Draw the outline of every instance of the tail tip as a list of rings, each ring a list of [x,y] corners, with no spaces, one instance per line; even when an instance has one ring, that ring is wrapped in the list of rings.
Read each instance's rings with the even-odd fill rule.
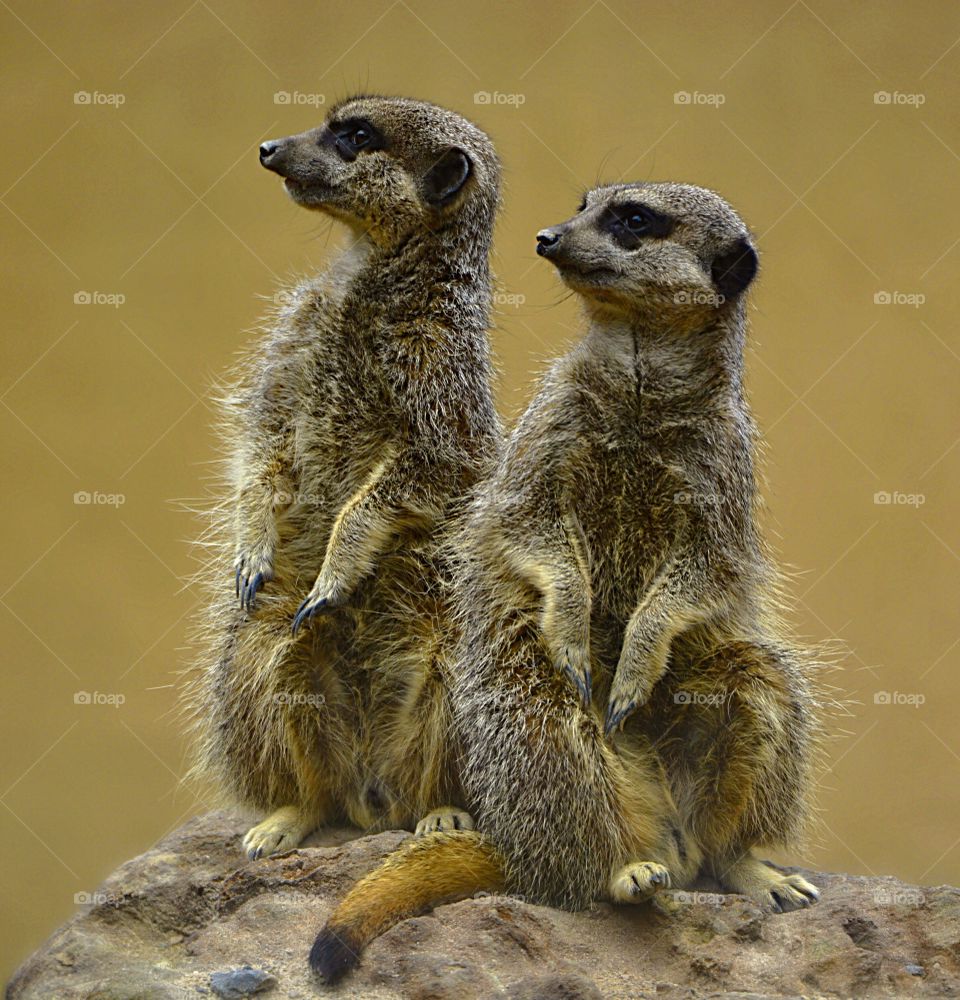
[[[310,951],[309,964],[314,973],[326,984],[334,984],[360,963],[359,949],[353,948],[345,935],[337,933],[328,925],[318,935]]]

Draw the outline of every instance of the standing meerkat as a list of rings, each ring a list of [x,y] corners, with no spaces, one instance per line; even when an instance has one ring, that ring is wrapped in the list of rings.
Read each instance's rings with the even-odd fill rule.
[[[469,827],[470,817],[448,804],[461,798],[449,737],[450,718],[439,648],[447,616],[440,534],[451,507],[491,461],[502,435],[492,399],[487,329],[491,290],[489,255],[499,187],[499,164],[489,137],[459,115],[427,103],[366,95],[337,104],[321,127],[260,146],[260,163],[281,176],[292,201],[347,224],[350,244],[324,274],[302,281],[285,297],[261,343],[247,353],[227,394],[223,429],[229,498],[216,510],[208,541],[212,553],[203,577],[210,591],[200,665],[186,691],[186,707],[197,736],[198,770],[238,803],[268,815],[243,840],[251,858],[296,847],[317,825],[330,822],[439,829]]]
[[[775,911],[813,904],[818,890],[799,875],[782,873],[754,857],[753,847],[795,844],[810,813],[809,783],[820,731],[813,657],[791,645],[778,616],[778,578],[756,525],[755,428],[742,389],[747,290],[757,271],[757,258],[745,225],[719,195],[680,184],[618,184],[589,191],[575,218],[538,234],[538,253],[556,265],[565,284],[581,296],[588,321],[585,338],[553,365],[512,435],[492,475],[479,486],[457,541],[460,639],[453,696],[464,753],[466,798],[483,834],[436,835],[403,848],[347,895],[314,945],[313,966],[328,981],[344,973],[370,938],[413,909],[483,888],[506,888],[534,901],[579,909],[604,896],[616,902],[640,901],[667,886],[691,886],[701,873]]]

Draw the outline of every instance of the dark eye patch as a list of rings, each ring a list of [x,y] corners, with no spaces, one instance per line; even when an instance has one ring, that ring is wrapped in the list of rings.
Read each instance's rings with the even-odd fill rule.
[[[345,160],[353,162],[361,152],[368,152],[387,148],[388,142],[383,133],[368,121],[360,118],[353,118],[330,123],[321,135],[320,144],[331,146]]]
[[[636,249],[642,240],[650,238],[663,238],[669,236],[675,225],[675,219],[647,205],[636,201],[606,207],[599,222],[600,230],[609,233],[614,240],[626,249]]]

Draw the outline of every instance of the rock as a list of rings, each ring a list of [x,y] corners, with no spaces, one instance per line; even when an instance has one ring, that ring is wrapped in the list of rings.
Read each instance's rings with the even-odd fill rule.
[[[322,996],[415,1000],[591,1000],[624,998],[760,1000],[775,997],[960,997],[960,890],[952,887],[916,888],[892,879],[802,872],[823,891],[818,906],[786,915],[767,914],[743,897],[704,891],[663,893],[652,906],[615,907],[602,903],[583,913],[567,913],[502,896],[482,894],[399,924],[370,946],[359,968],[334,990],[323,989],[312,979],[305,960],[313,938],[340,895],[408,836],[398,831],[363,837],[351,830],[325,830],[295,852],[250,863],[239,848],[247,823],[238,815],[220,812],[196,818],[138,858],[123,864],[91,898],[94,904],[82,910],[22,966],[7,989],[8,1000],[195,1000],[199,997],[263,995],[294,1000]]]
[[[276,978],[264,971],[247,967],[224,972],[215,973],[211,976],[210,985],[215,995],[225,1000],[240,1000],[273,989],[277,984]]]

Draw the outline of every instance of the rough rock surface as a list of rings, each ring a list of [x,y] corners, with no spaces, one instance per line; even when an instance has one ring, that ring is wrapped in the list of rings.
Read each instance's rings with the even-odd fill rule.
[[[248,863],[240,851],[243,817],[216,812],[191,821],[143,855],[122,865],[93,896],[93,903],[63,927],[21,968],[8,988],[8,1000],[95,998],[99,1000],[182,1000],[216,996],[211,977],[248,968],[263,975],[220,978],[219,983],[261,982],[257,998],[310,998],[320,996],[422,1000],[505,998],[512,1000],[594,1000],[598,998],[699,998],[960,996],[960,889],[947,887],[917,889],[892,879],[811,874],[823,892],[821,902],[810,910],[769,916],[741,896],[667,892],[657,905],[618,909],[602,903],[590,912],[564,913],[500,895],[469,899],[399,924],[371,946],[360,967],[333,991],[312,981],[305,959],[310,945],[337,897],[407,836],[396,831],[358,838],[355,830],[324,831],[297,852]]]

